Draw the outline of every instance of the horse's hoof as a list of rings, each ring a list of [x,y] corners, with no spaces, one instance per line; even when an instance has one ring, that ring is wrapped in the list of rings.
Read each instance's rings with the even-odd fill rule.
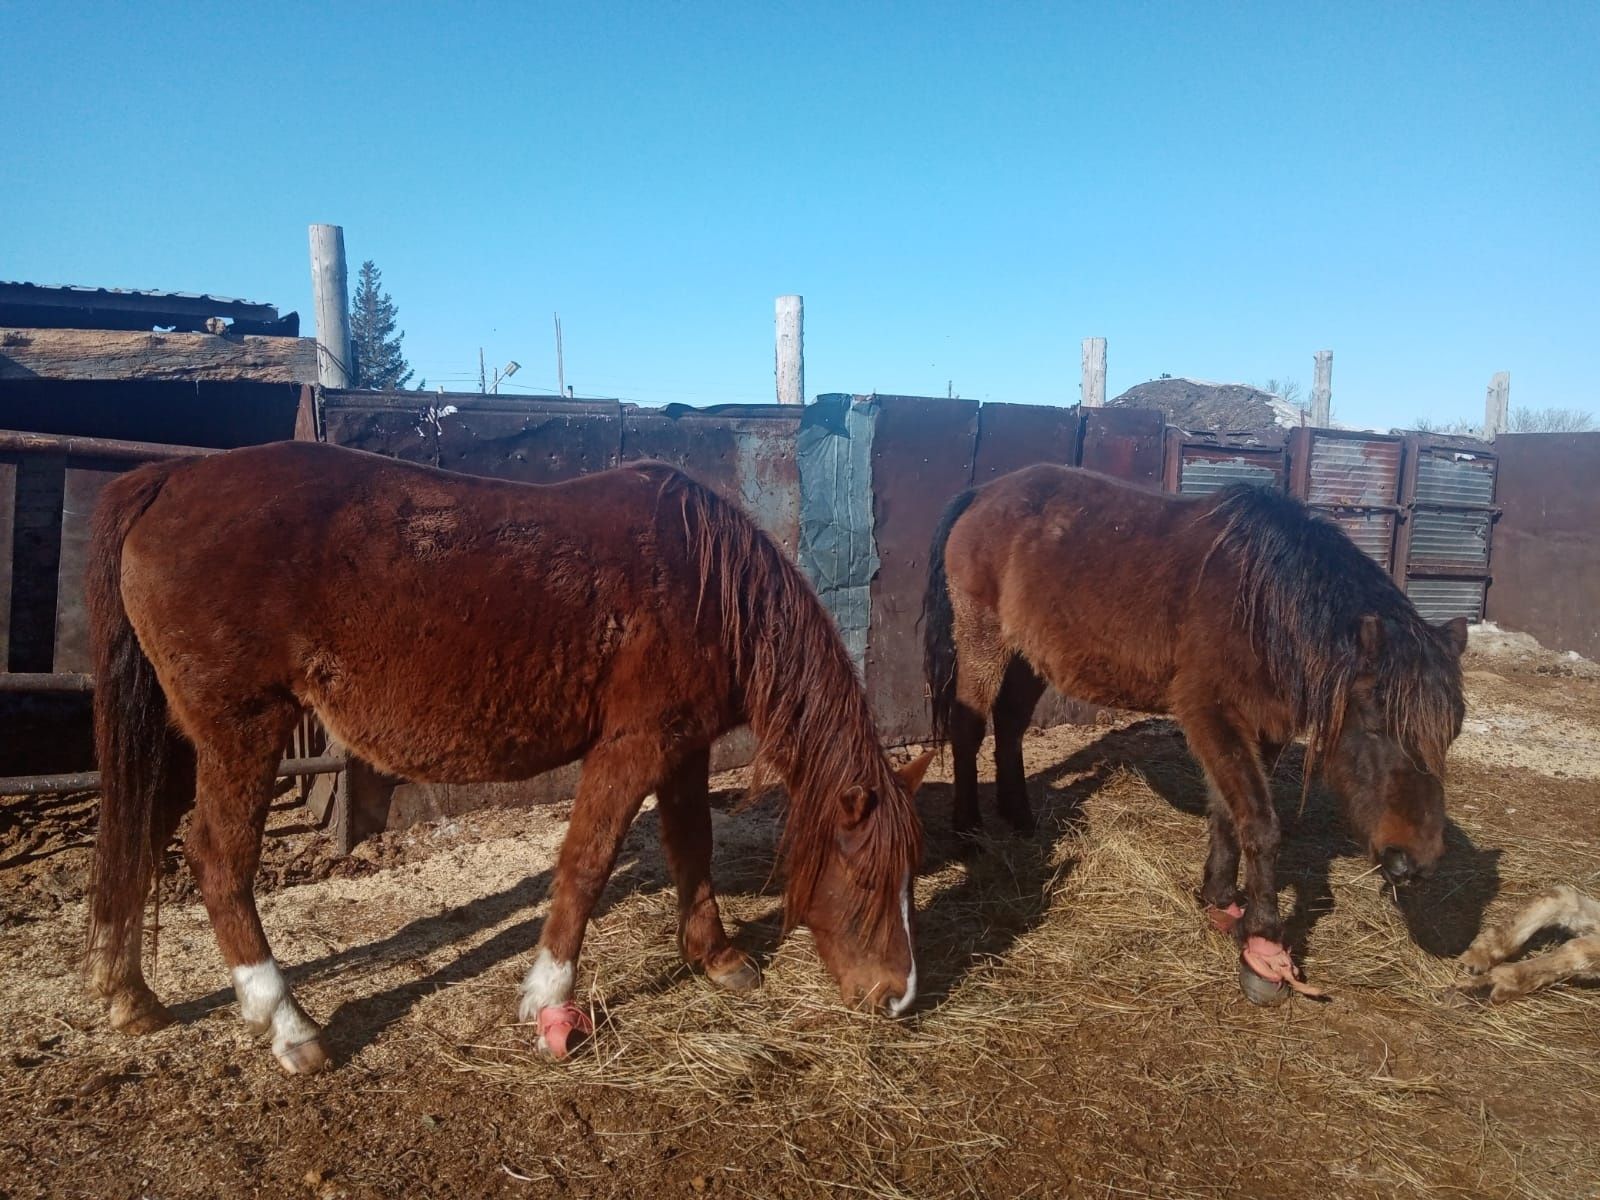
[[[537,1018],[539,1033],[537,1047],[542,1054],[555,1061],[565,1060],[569,1053],[569,1039],[574,1031],[584,1038],[593,1034],[594,1025],[588,1014],[569,1001],[564,1004],[544,1007],[539,1010]]]
[[[304,1075],[317,1073],[332,1064],[332,1056],[322,1037],[318,1036],[274,1053],[280,1065],[285,1072],[292,1075]]]
[[[1257,973],[1241,959],[1239,963],[1239,982],[1244,995],[1252,1004],[1263,1007],[1274,1007],[1282,1003],[1289,996],[1291,989],[1286,983],[1265,978]]]
[[[735,952],[726,963],[718,967],[707,971],[708,978],[719,987],[736,992],[750,991],[758,988],[762,981],[760,969],[752,959],[741,953]]]
[[[139,993],[118,997],[111,1002],[109,1010],[109,1020],[113,1029],[125,1035],[139,1036],[155,1032],[173,1023],[175,1019],[172,1013],[156,999],[155,995],[147,989]]]

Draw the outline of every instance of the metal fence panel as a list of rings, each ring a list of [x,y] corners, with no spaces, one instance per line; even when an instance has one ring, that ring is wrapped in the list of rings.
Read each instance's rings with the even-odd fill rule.
[[[1413,578],[1407,580],[1406,591],[1421,615],[1431,622],[1438,623],[1461,616],[1474,623],[1482,619],[1487,581],[1483,579]]]
[[[1395,505],[1398,499],[1402,444],[1398,438],[1360,438],[1329,435],[1326,431],[1314,430],[1311,437],[1306,501],[1313,505],[1326,506],[1381,507]]]
[[[1418,509],[1413,513],[1411,521],[1410,568],[1457,569],[1472,572],[1486,570],[1489,564],[1489,540],[1492,515],[1486,510]]]
[[[1236,451],[1221,449],[1186,447],[1183,452],[1178,490],[1182,495],[1205,495],[1234,484],[1245,484],[1281,488],[1284,480],[1284,470],[1281,453]]]
[[[1387,571],[1393,568],[1396,516],[1392,511],[1372,510],[1335,510],[1320,514],[1343,530],[1359,548]]]
[[[1493,456],[1464,450],[1437,447],[1422,451],[1418,460],[1414,499],[1417,504],[1490,506],[1493,502],[1495,489],[1495,460]]]

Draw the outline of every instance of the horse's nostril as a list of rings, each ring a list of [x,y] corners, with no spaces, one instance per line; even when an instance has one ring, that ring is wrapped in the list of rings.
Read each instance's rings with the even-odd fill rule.
[[[1387,847],[1379,857],[1380,869],[1385,878],[1391,883],[1396,885],[1408,882],[1417,875],[1417,865],[1408,853],[1398,847]]]

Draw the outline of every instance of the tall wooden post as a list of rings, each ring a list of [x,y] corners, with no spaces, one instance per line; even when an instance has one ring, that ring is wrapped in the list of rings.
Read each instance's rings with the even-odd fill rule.
[[[1081,357],[1081,404],[1085,407],[1103,407],[1105,402],[1107,345],[1105,337],[1089,337],[1082,340]]]
[[[318,381],[324,388],[346,388],[352,385],[347,268],[342,226],[314,223],[309,230],[311,267],[318,353]]]
[[[1499,372],[1493,375],[1487,390],[1486,402],[1484,436],[1486,440],[1492,440],[1499,434],[1507,431],[1509,423],[1509,389],[1510,385],[1508,372]]]
[[[1314,379],[1311,397],[1310,424],[1315,427],[1326,428],[1331,425],[1331,375],[1333,351],[1323,350],[1314,354]]]
[[[775,349],[776,393],[777,403],[785,405],[803,405],[805,400],[803,341],[803,297],[799,295],[778,296],[775,305]]]

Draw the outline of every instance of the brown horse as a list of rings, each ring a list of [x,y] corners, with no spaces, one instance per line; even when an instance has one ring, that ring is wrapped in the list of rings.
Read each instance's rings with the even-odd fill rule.
[[[522,984],[521,1019],[538,1024],[540,1050],[563,1058],[571,1030],[590,1031],[570,997],[586,922],[607,881],[624,835],[647,793],[657,793],[663,841],[679,895],[681,953],[720,985],[745,989],[760,979],[753,961],[728,943],[710,879],[709,746],[722,733],[747,721],[791,797],[784,835],[786,925],[807,924],[845,999],[899,1015],[916,995],[909,882],[920,858],[920,826],[911,797],[927,761],[894,771],[881,749],[861,682],[833,624],[800,572],[744,514],[672,467],[645,462],[549,487],[458,476],[320,444],[287,443],[142,468],[109,484],[95,519],[89,594],[97,675],[96,729],[104,792],[96,847],[88,965],[115,1028],[142,1033],[171,1019],[141,977],[141,915],[160,857],[186,809],[195,808],[184,844],[248,1024],[271,1035],[274,1054],[288,1072],[315,1071],[330,1060],[320,1030],[293,999],[271,955],[251,892],[278,757],[300,715],[309,710],[352,752],[390,774],[418,781],[516,781],[581,757],[583,771],[535,961]]]
[[[1046,683],[1087,702],[1175,716],[1210,783],[1211,845],[1200,896],[1218,927],[1242,937],[1241,982],[1251,999],[1264,1004],[1305,989],[1283,944],[1275,874],[1280,831],[1264,771],[1287,742],[1303,733],[1354,828],[1394,886],[1430,873],[1444,850],[1444,760],[1465,713],[1459,659],[1467,639],[1464,619],[1431,627],[1384,572],[1338,529],[1280,492],[1238,486],[1199,499],[1166,496],[1078,469],[1041,465],[1021,470],[954,498],[935,533],[924,605],[925,666],[937,736],[952,741],[955,776],[954,824],[963,833],[977,829],[976,754],[993,714],[998,807],[1014,827],[1032,828],[1020,739]],[[1243,856],[1244,906],[1236,886]]]

